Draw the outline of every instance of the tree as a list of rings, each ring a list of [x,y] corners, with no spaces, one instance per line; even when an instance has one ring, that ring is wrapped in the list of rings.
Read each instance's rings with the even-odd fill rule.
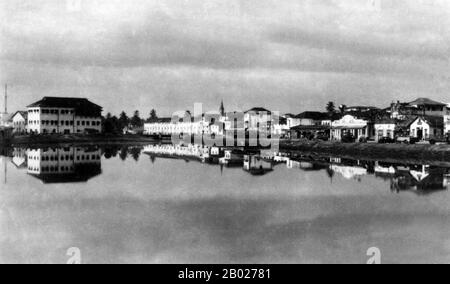
[[[130,119],[124,111],[120,114],[119,121],[119,125],[121,129],[122,130],[127,127],[130,123]]]
[[[347,106],[345,105],[340,105],[339,110],[341,114],[344,114],[347,108]]]
[[[335,113],[336,109],[334,102],[331,102],[331,101],[327,104],[326,108],[327,112],[331,114]]]
[[[152,109],[150,113],[149,121],[153,121],[157,119],[158,119],[157,113],[155,109]]]
[[[142,120],[140,117],[140,115],[139,111],[135,111],[134,115],[131,120],[131,125],[134,127],[141,127],[143,125]]]

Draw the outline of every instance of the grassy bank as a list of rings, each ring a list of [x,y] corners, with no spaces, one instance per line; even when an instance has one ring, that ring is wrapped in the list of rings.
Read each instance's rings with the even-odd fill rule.
[[[403,160],[407,161],[411,160],[420,161],[435,161],[450,162],[450,145],[416,145],[394,144],[360,144],[354,143],[346,144],[338,142],[334,142],[286,141],[282,141],[280,147],[282,151],[294,151],[305,152],[317,155],[330,155],[340,157],[350,157],[369,160],[373,159],[382,160]]]

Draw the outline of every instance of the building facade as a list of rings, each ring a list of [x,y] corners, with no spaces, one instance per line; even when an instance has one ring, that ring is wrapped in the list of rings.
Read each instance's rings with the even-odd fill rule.
[[[395,133],[397,125],[397,124],[395,120],[387,119],[384,120],[380,120],[376,121],[374,126],[375,130],[375,140],[377,143],[380,139],[385,138],[395,139]]]
[[[14,134],[23,134],[27,132],[27,122],[28,124],[27,116],[28,118],[28,113],[24,111],[18,111],[12,116],[11,120],[12,125]]]
[[[101,116],[102,108],[86,99],[72,98],[64,98],[46,97],[28,107],[27,128],[28,133],[35,134],[71,134],[98,133],[102,132],[102,118]]]
[[[346,137],[351,137],[357,141],[361,139],[366,139],[371,137],[374,131],[373,125],[369,121],[362,119],[358,119],[357,117],[350,115],[345,115],[342,119],[332,122],[331,139],[337,141],[342,141]]]
[[[440,139],[444,138],[444,121],[443,117],[418,117],[410,126],[410,136],[421,140]]]
[[[444,134],[448,136],[449,138],[450,134],[450,115],[446,115],[444,118]]]

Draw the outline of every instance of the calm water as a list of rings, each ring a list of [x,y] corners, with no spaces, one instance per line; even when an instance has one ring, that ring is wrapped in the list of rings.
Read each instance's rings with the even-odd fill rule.
[[[134,147],[105,148],[97,147],[71,147],[55,149],[10,149],[1,158],[0,217],[0,263],[66,263],[69,258],[66,253],[69,248],[77,247],[81,250],[83,263],[366,263],[368,247],[381,248],[383,263],[450,263],[450,195],[447,189],[450,185],[450,169],[421,165],[394,164],[325,158],[315,159],[284,154],[274,157],[272,153],[244,153],[237,151],[228,154],[216,149],[218,156],[207,156],[205,150],[194,147],[149,146],[144,148]]]

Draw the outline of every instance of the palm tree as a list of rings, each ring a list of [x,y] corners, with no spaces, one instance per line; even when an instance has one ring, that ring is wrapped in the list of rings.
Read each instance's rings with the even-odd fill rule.
[[[332,101],[328,102],[328,103],[326,107],[327,112],[331,114],[335,113],[336,109],[334,102],[330,102]]]

